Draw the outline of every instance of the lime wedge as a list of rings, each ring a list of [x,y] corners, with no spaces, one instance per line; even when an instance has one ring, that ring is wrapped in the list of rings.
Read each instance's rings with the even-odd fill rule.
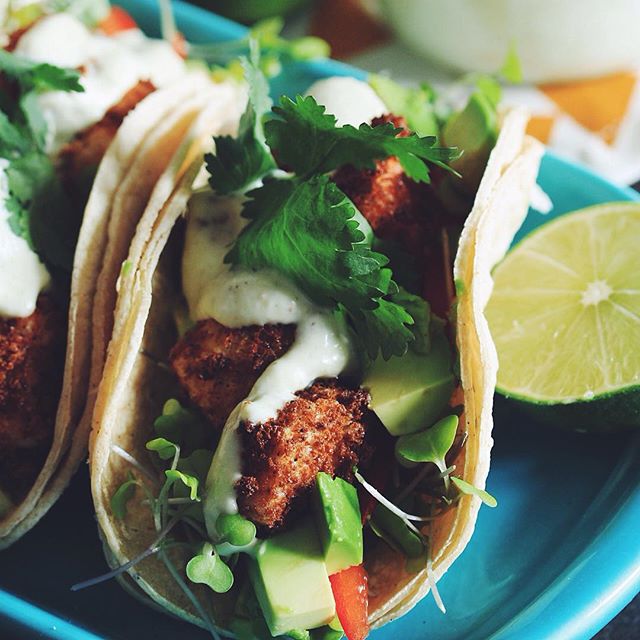
[[[495,287],[487,309],[487,316],[499,356],[498,392],[529,404],[543,405],[548,410],[539,412],[540,416],[577,428],[607,430],[617,427],[640,426],[640,203],[621,202],[595,206],[562,216],[536,230],[515,247],[494,270]]]

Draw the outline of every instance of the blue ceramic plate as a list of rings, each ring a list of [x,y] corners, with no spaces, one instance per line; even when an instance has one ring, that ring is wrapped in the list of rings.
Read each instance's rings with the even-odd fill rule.
[[[444,640],[566,640],[590,638],[629,602],[640,589],[640,489],[639,438],[630,434],[598,437],[539,429],[505,402],[497,398],[495,443],[488,489],[500,500],[498,509],[482,508],[471,544],[439,584],[449,613],[442,615],[428,596],[410,614],[371,635],[373,640],[417,639]],[[0,557],[0,638],[48,637],[81,640],[100,637],[172,640],[178,638],[205,639],[205,632],[141,605],[113,582],[75,593],[68,591],[72,584],[106,571],[89,497],[87,472],[83,469],[74,480],[73,485],[37,528]],[[548,219],[574,209],[611,200],[638,200],[636,193],[613,185],[585,170],[548,153],[542,164],[539,181],[554,203],[553,212],[546,217],[531,211],[520,236]],[[243,28],[201,10],[175,2],[179,27],[193,42],[237,38]],[[316,78],[336,74],[363,74],[336,62],[322,62],[293,68],[275,90],[290,93],[303,90]],[[123,3],[148,33],[159,33],[154,0],[132,0]]]

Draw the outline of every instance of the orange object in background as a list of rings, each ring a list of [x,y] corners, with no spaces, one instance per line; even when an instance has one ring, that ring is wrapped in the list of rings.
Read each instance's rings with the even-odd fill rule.
[[[553,101],[566,113],[587,129],[596,134],[608,144],[612,144],[615,140],[619,126],[625,115],[637,81],[637,76],[629,72],[622,72],[604,77],[582,81],[576,81],[569,83],[547,84],[539,86],[540,91]]]
[[[310,34],[321,38],[327,41],[331,48],[332,56],[341,59],[347,58],[370,48],[383,44],[391,39],[391,35],[389,31],[366,12],[357,0],[323,0],[316,4],[311,21],[309,30]]]
[[[112,6],[108,15],[98,24],[98,28],[107,35],[111,35],[123,31],[137,28],[137,25],[134,19],[122,8],[116,5]]]

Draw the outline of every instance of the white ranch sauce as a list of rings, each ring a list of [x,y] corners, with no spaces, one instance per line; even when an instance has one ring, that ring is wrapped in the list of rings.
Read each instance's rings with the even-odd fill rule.
[[[217,196],[207,188],[193,194],[190,201],[182,267],[183,289],[193,321],[211,318],[232,329],[254,324],[293,323],[297,325],[294,343],[286,353],[267,367],[253,387],[247,398],[237,406],[227,421],[208,476],[205,509],[208,531],[215,538],[215,521],[220,513],[238,513],[234,485],[241,476],[241,445],[237,429],[241,421],[263,422],[275,416],[280,408],[295,397],[297,391],[305,388],[317,378],[337,376],[348,367],[352,353],[346,328],[329,312],[315,305],[290,283],[274,272],[264,271],[231,270],[223,259],[246,222],[241,216],[242,198]]]
[[[280,409],[317,378],[338,376],[348,368],[354,356],[346,327],[338,322],[332,314],[315,305],[285,278],[275,272],[238,270],[231,271],[224,258],[246,222],[241,216],[243,197],[219,197],[206,188],[194,193],[190,201],[182,268],[183,289],[193,321],[212,318],[228,327],[235,328],[253,324],[292,323],[297,324],[294,344],[284,355],[269,365],[254,385],[248,397],[237,406],[228,419],[213,459],[207,479],[207,492],[204,508],[207,529],[211,539],[216,540],[215,523],[219,515],[238,512],[235,484],[241,477],[241,445],[238,428],[241,421],[262,422],[275,417]],[[307,92],[327,107],[327,112],[338,116],[338,124],[352,124],[356,126],[386,112],[385,106],[368,84],[351,78],[336,77],[314,83]]]
[[[67,13],[58,13],[41,19],[19,39],[15,53],[35,61],[50,63],[58,66],[81,69],[81,83],[85,89],[84,93],[55,91],[41,94],[37,99],[48,126],[47,151],[54,153],[76,133],[101,119],[105,112],[120,100],[124,94],[140,80],[149,80],[157,87],[161,87],[181,77],[185,69],[184,62],[166,41],[149,39],[139,29],[132,29],[110,36],[91,31],[77,19]]]
[[[10,214],[5,203],[8,196],[8,179],[5,171],[8,164],[8,160],[0,159],[0,313],[0,317],[27,317],[34,312],[39,292],[48,285],[50,278],[48,272],[37,256],[31,249],[25,239],[15,234],[9,226]]]
[[[84,93],[70,93],[58,91],[42,93],[37,99],[48,128],[46,145],[47,153],[54,154],[78,132],[100,120],[108,109],[119,101],[126,92],[142,79],[148,79],[157,87],[161,87],[182,76],[185,70],[184,62],[167,42],[149,39],[139,30],[133,29],[111,36],[90,32],[77,18],[65,13],[59,13],[41,19],[19,39],[15,53],[29,59],[65,67],[82,69],[81,82],[85,89]],[[9,214],[6,210],[7,182],[4,162],[0,167],[0,289],[0,316],[13,317],[25,317],[33,313],[39,293],[50,281],[50,276],[36,254],[29,247],[25,240],[15,235],[8,225]]]

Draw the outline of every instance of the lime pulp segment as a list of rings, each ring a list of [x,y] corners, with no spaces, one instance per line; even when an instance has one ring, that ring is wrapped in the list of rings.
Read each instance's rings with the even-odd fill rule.
[[[595,206],[562,216],[536,230],[519,243],[494,270],[495,287],[487,309],[487,316],[499,357],[498,388],[504,394],[532,402],[555,404],[589,400],[640,385],[640,204],[623,202]]]

